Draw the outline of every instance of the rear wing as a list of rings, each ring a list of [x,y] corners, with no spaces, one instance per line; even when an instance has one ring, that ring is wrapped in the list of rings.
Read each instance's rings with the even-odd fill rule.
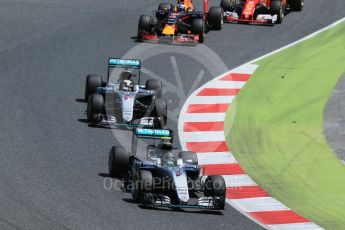
[[[135,69],[139,70],[138,72],[139,76],[139,80],[138,80],[140,83],[140,74],[141,64],[141,60],[135,59],[131,59],[113,58],[109,58],[108,61],[108,73],[107,80],[108,82],[110,77],[111,71],[111,69],[118,68],[131,69]]]
[[[137,69],[141,68],[141,61],[137,59],[129,59],[113,58],[109,58],[108,62],[108,66],[119,67],[135,68]]]
[[[139,128],[135,128],[133,131],[132,139],[131,154],[135,156],[136,155],[137,147],[137,142],[138,138],[155,139],[162,139],[169,140],[171,143],[173,140],[173,131],[169,129],[159,129]]]
[[[156,129],[140,128],[136,128],[134,132],[137,137],[139,138],[143,138],[160,139],[165,139],[172,138],[173,136],[173,131],[169,129]]]

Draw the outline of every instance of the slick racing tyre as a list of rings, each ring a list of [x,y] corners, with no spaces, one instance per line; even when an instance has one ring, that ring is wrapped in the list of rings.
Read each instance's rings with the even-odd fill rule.
[[[160,3],[158,7],[158,11],[156,13],[156,18],[160,21],[161,21],[167,18],[169,14],[172,10],[173,9],[173,5],[170,3]]]
[[[138,175],[135,175],[135,177],[133,181],[134,183],[134,187],[132,191],[132,197],[134,201],[138,202],[142,202],[143,195],[146,193],[149,193],[153,191],[153,177],[151,171],[145,170],[139,170]]]
[[[158,123],[160,124],[156,124],[155,127],[159,128],[163,128],[166,126],[167,122],[168,111],[167,110],[167,104],[165,100],[161,98],[157,98],[154,102],[154,108],[152,114],[153,117],[158,118],[159,122]]]
[[[160,3],[158,7],[158,11],[166,12],[170,12],[172,10],[173,6],[171,3]]]
[[[102,86],[102,77],[98,75],[87,75],[85,89],[85,98],[84,96],[85,102],[87,102],[90,95],[94,93],[97,88]]]
[[[223,9],[220,7],[211,7],[209,11],[208,18],[208,22],[212,29],[217,30],[221,30],[222,28],[223,23],[224,15]]]
[[[110,177],[114,178],[118,178],[120,179],[127,174],[129,168],[130,156],[128,152],[127,152],[125,148],[117,146],[112,146],[109,153],[108,168],[108,172]]]
[[[192,20],[192,26],[191,24],[192,29],[192,33],[195,35],[199,35],[199,41],[200,43],[204,43],[205,37],[205,29],[204,20],[200,18],[197,18]]]
[[[157,93],[157,98],[161,98],[162,92],[162,82],[158,80],[154,79],[150,79],[146,81],[146,86],[144,87],[148,90],[155,90]]]
[[[225,182],[223,177],[219,175],[213,175],[207,177],[205,182],[204,195],[207,197],[216,197],[220,198],[215,203],[215,208],[222,210],[223,210],[225,206],[225,202],[226,188]]]
[[[92,94],[89,98],[88,103],[87,114],[87,118],[91,125],[97,125],[100,121],[100,117],[99,115],[103,114],[105,109],[104,103],[104,99],[102,95],[100,94]]]
[[[289,0],[288,2],[291,9],[291,10],[296,11],[302,11],[302,10],[304,6],[304,0]]]
[[[146,33],[151,33],[152,23],[151,25],[152,18],[151,16],[143,15],[141,16],[140,17],[138,27],[138,37],[140,40],[141,36],[141,31],[148,32]]]
[[[198,158],[196,153],[191,151],[181,151],[178,155],[178,157],[182,159],[184,163],[195,164],[193,165],[198,165]]]
[[[280,24],[281,24],[285,15],[285,7],[282,3],[281,0],[272,0],[271,5],[271,14],[273,15],[277,15],[277,22],[275,23]]]
[[[230,12],[234,10],[235,2],[237,1],[233,0],[221,0],[220,7],[222,7],[224,11],[226,11]]]

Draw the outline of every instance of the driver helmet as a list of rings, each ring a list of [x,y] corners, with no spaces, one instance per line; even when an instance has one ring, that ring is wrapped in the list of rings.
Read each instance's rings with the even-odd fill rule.
[[[178,11],[184,11],[185,9],[185,5],[183,3],[179,3],[178,5],[177,3],[177,7]]]
[[[122,81],[125,80],[130,80],[132,76],[132,73],[131,72],[126,70],[127,71],[123,71],[121,74],[120,78]]]
[[[133,89],[134,85],[132,80],[123,80],[121,84],[121,89],[124,91],[133,91]]]

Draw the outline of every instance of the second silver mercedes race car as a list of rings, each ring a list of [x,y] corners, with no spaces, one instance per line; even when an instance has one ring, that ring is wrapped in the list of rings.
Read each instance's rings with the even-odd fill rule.
[[[133,126],[142,125],[152,127],[165,127],[167,120],[167,105],[165,100],[161,98],[162,90],[162,84],[159,80],[153,79],[147,80],[145,85],[140,85],[140,72],[141,64],[140,60],[126,59],[110,58],[108,61],[108,73],[107,82],[103,81],[101,76],[97,75],[88,75],[86,79],[85,92],[85,99],[88,103],[87,110],[87,119],[90,124],[94,126]]]

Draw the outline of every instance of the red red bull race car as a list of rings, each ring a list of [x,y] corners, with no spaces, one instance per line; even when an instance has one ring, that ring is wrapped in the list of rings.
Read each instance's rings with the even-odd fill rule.
[[[160,43],[183,44],[190,44],[203,43],[205,39],[206,31],[211,29],[220,30],[222,27],[224,17],[224,13],[221,7],[211,7],[208,11],[208,0],[204,0],[204,10],[202,11],[196,10],[193,5],[192,0],[178,0],[178,4],[174,5],[170,3],[159,3],[158,10],[154,11],[154,16],[141,15],[138,27],[138,41],[146,41]]]
[[[294,11],[301,11],[304,5],[304,0],[221,0],[220,5],[224,11],[224,21],[232,23],[262,24],[267,25],[280,24],[283,20],[287,8],[288,9]]]

